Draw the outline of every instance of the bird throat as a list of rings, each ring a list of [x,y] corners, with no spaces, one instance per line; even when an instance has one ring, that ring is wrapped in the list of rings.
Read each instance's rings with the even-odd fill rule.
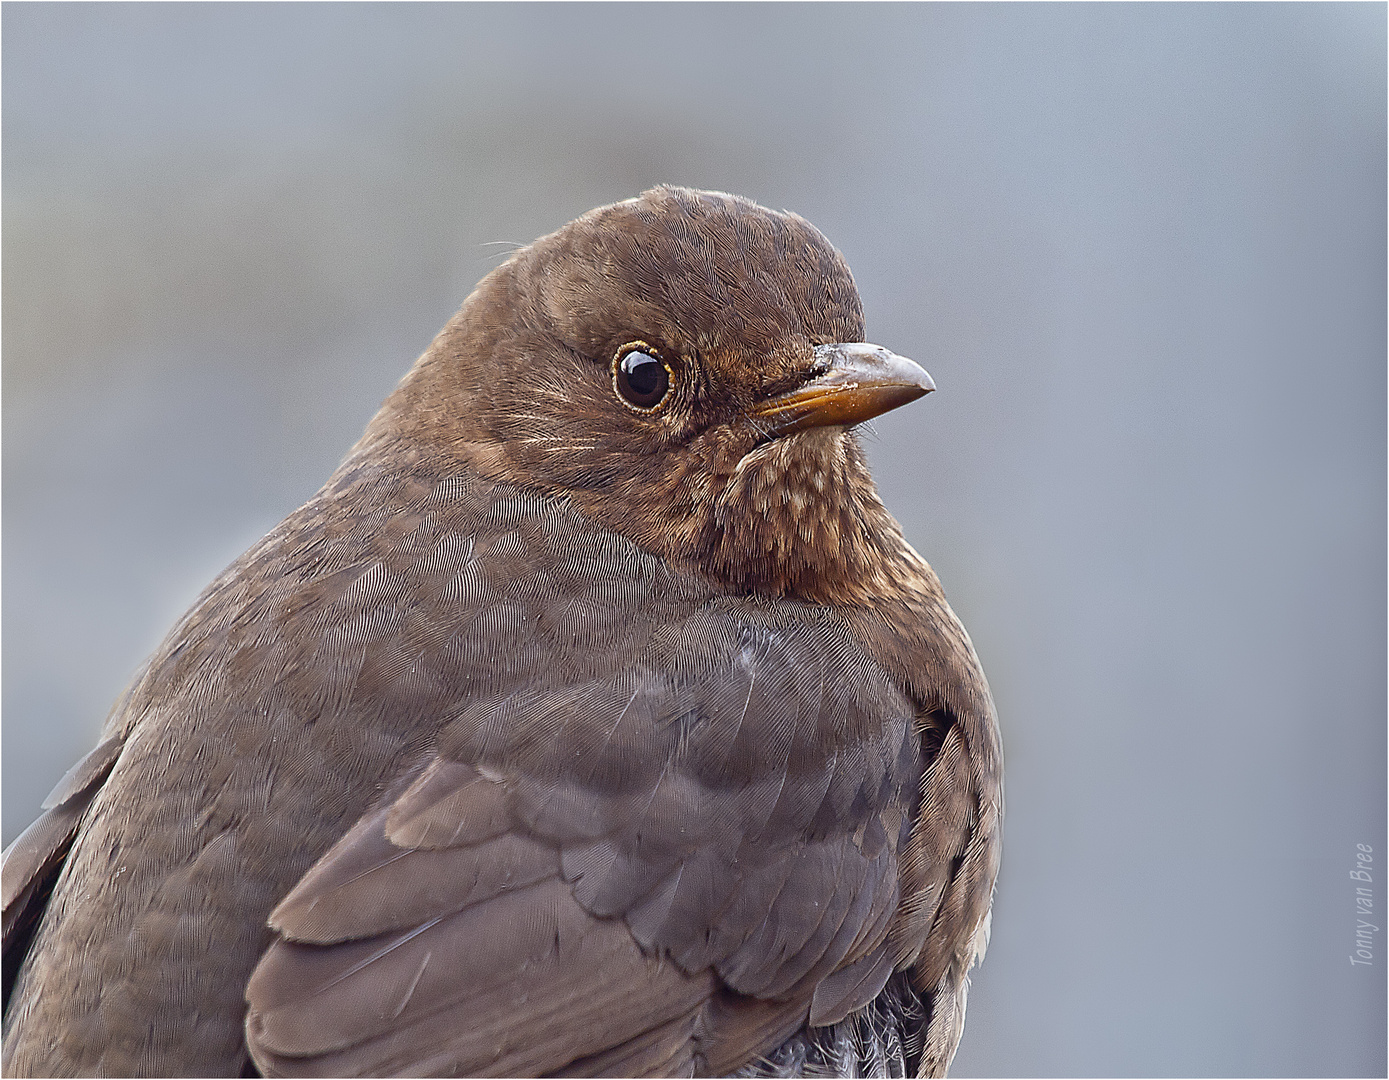
[[[903,539],[898,525],[880,501],[857,440],[844,427],[821,427],[764,442],[740,455],[726,453],[726,442],[683,456],[680,467],[664,476],[657,492],[649,482],[645,500],[603,499],[603,506],[579,496],[580,508],[654,553],[738,592],[793,598],[823,604],[866,604],[896,594],[927,569]],[[628,513],[621,522],[605,520],[611,507],[644,507],[635,517]]]
[[[857,440],[843,427],[819,427],[764,443],[741,459],[716,500],[712,519],[705,525],[706,565],[718,568],[730,584],[754,592],[798,598],[821,603],[856,603],[898,592],[906,548],[898,526],[879,499]]]

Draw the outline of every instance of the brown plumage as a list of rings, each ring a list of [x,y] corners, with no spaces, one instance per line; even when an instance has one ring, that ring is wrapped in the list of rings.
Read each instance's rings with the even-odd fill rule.
[[[518,252],[482,282],[389,399],[327,486],[212,582],[113,709],[101,743],[54,791],[48,811],[5,855],[6,1014],[3,1064],[8,1075],[529,1075],[944,1073],[961,1034],[967,970],[983,950],[998,856],[1001,750],[979,661],[935,578],[878,499],[851,425],[930,390],[924,371],[862,340],[861,303],[843,258],[803,219],[720,194],[661,188],[587,215]]]

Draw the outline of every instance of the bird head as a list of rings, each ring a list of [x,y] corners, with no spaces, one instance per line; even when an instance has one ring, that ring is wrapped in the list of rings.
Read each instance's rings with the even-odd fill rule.
[[[745,590],[825,601],[844,598],[887,553],[866,548],[900,542],[900,533],[878,500],[851,427],[935,389],[917,364],[863,341],[863,310],[848,264],[823,235],[803,218],[720,193],[661,186],[630,200],[598,208],[517,252],[482,281],[384,408],[385,429],[467,463],[487,476],[565,496],[585,515],[651,551]]]

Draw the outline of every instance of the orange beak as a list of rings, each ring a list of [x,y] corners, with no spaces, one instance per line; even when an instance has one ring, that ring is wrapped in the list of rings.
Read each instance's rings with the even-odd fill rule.
[[[936,389],[929,374],[916,363],[876,345],[864,343],[838,343],[815,347],[815,373],[800,387],[763,402],[752,410],[752,415],[770,424],[778,436],[816,426],[857,424],[908,403]]]

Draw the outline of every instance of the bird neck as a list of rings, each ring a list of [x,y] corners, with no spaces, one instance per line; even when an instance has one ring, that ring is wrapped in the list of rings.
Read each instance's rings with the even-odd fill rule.
[[[706,516],[698,561],[741,590],[831,604],[867,604],[918,587],[914,582],[929,569],[903,539],[899,526],[880,500],[857,439],[844,428],[824,426],[762,444],[739,460]]]
[[[696,437],[678,454],[643,456],[625,452],[592,473],[604,475],[604,484],[580,484],[560,466],[531,459],[530,448],[497,439],[458,402],[448,403],[440,387],[434,387],[428,366],[418,366],[388,401],[355,450],[361,454],[429,458],[435,468],[469,468],[489,480],[535,487],[566,500],[586,517],[686,571],[713,580],[730,591],[832,604],[871,606],[890,600],[941,593],[933,571],[903,538],[900,527],[879,498],[858,440],[844,427],[817,427],[747,448],[711,431]]]
[[[575,491],[570,495],[579,511],[686,570],[712,579],[734,592],[800,599],[814,603],[870,605],[883,599],[939,590],[931,569],[903,539],[900,528],[879,499],[857,440],[844,428],[824,427],[769,441],[743,454],[731,453],[726,441],[692,442],[674,470],[667,466],[659,475],[629,476],[607,491]]]

